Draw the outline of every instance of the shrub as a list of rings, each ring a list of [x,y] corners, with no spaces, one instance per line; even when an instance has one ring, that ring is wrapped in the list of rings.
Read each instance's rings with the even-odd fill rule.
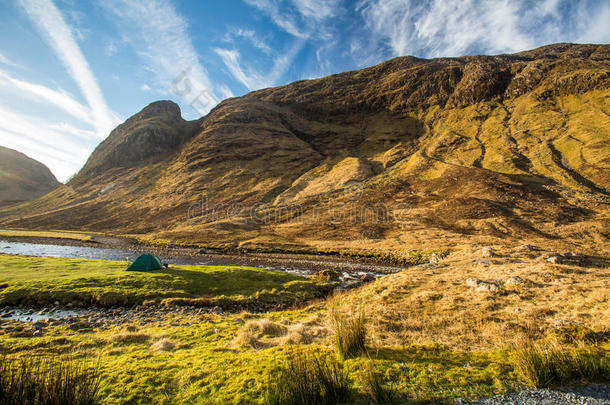
[[[30,358],[26,359],[16,359],[3,356],[0,366],[0,404],[5,405],[93,405],[102,403],[99,395],[100,381],[100,375],[97,367],[89,367],[82,363],[77,363],[72,360],[54,360]]]
[[[364,393],[376,404],[389,404],[393,402],[395,398],[395,393],[393,389],[386,384],[382,375],[376,370],[372,361],[368,361],[364,371],[361,376],[361,382]]]
[[[567,350],[555,345],[542,346],[529,343],[515,353],[514,360],[515,369],[522,381],[534,388],[541,388],[548,387],[554,384],[563,383],[576,380],[597,381],[607,379],[610,374],[610,363],[608,355],[604,350],[596,348],[586,348]]]
[[[290,352],[286,362],[269,375],[266,392],[265,403],[271,405],[318,405],[341,404],[349,403],[351,395],[350,384],[347,373],[337,361],[320,354],[309,354],[299,351]]]
[[[330,304],[329,313],[334,342],[338,352],[343,358],[355,357],[366,352],[366,317],[362,309],[356,312],[352,311],[346,314],[341,311],[337,305]]]

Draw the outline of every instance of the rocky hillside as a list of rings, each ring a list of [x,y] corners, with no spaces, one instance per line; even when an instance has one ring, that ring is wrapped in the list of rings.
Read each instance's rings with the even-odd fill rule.
[[[98,148],[74,180],[38,201],[0,212],[1,226],[84,229],[141,234],[172,240],[247,247],[404,250],[443,247],[469,242],[538,240],[550,244],[576,244],[592,250],[608,250],[610,191],[610,46],[559,44],[511,55],[431,59],[400,57],[372,67],[258,91],[226,100],[199,121],[184,122],[176,105],[166,101],[152,104],[113,131]]]
[[[37,198],[57,188],[60,184],[48,168],[43,164],[15,150],[0,146],[0,207],[19,203]]]

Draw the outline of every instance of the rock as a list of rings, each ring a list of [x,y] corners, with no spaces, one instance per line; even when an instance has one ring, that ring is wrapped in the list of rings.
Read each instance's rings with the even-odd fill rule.
[[[497,255],[495,251],[491,248],[489,247],[485,247],[481,249],[481,253],[480,251],[482,257],[496,257]]]
[[[481,292],[497,292],[500,288],[495,284],[483,281],[476,287],[476,291]]]
[[[373,274],[369,273],[365,274],[360,277],[360,282],[361,280],[364,284],[365,283],[371,282],[376,280],[376,278]]]
[[[475,278],[470,278],[466,280],[466,285],[472,287],[476,287],[483,281]]]
[[[339,286],[335,288],[335,291],[345,291],[353,289],[360,287],[365,284],[361,281],[357,280],[351,280],[343,282],[340,286]]]
[[[466,280],[466,285],[470,287],[475,288],[476,291],[481,292],[495,292],[499,290],[499,287],[494,283],[489,282],[474,278],[470,278]]]
[[[328,282],[333,281],[339,281],[341,276],[341,274],[335,270],[331,269],[324,269],[315,273],[312,277],[313,278],[317,280],[328,281]]]
[[[210,313],[214,314],[219,315],[223,314],[223,309],[219,306],[214,306],[210,311]]]
[[[520,285],[525,283],[525,280],[522,278],[518,276],[514,276],[509,278],[503,283],[507,286],[516,285]]]
[[[527,244],[523,244],[518,247],[519,250],[526,251],[533,251],[538,249],[532,245]]]
[[[60,302],[59,301],[55,301],[54,304],[55,306],[59,306],[60,304]]]
[[[436,265],[440,263],[442,259],[442,257],[438,254],[436,253],[432,253],[429,260],[429,264],[434,265]]]
[[[560,264],[564,262],[564,258],[560,255],[552,255],[545,260],[548,262],[554,264]]]

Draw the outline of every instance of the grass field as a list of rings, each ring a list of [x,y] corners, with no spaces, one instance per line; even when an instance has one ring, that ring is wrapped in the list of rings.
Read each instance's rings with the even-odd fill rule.
[[[80,233],[67,231],[41,231],[19,230],[0,230],[0,238],[3,237],[9,238],[14,237],[32,237],[45,238],[66,239],[79,241],[84,242],[88,242],[92,241],[92,236]]]
[[[501,394],[528,385],[547,385],[605,380],[610,369],[610,344],[604,331],[595,332],[585,327],[552,329],[548,313],[531,315],[528,304],[543,308],[563,299],[564,317],[594,315],[599,319],[601,303],[606,302],[605,292],[592,298],[597,304],[574,297],[574,292],[566,288],[567,298],[547,286],[535,287],[535,281],[497,295],[472,292],[456,281],[476,274],[467,273],[459,255],[452,253],[458,259],[436,270],[445,273],[445,283],[423,269],[411,269],[328,299],[309,301],[328,292],[328,286],[289,274],[244,267],[177,266],[172,269],[148,273],[125,272],[126,262],[8,256],[0,256],[0,304],[41,304],[57,300],[63,303],[111,304],[154,302],[173,310],[119,323],[91,323],[80,329],[67,324],[47,324],[39,336],[15,331],[15,322],[0,320],[0,350],[12,358],[69,358],[99,369],[103,404],[267,404],[271,381],[310,378],[308,374],[283,375],[295,353],[315,354],[336,364],[344,375],[350,404],[391,403],[381,399],[393,398],[394,403],[452,401],[461,397],[470,399]],[[171,304],[217,305],[248,300],[271,301],[300,306],[261,313],[234,310],[220,314],[183,311]],[[367,350],[339,356],[335,318],[357,313],[366,317],[357,321]],[[572,274],[595,291],[604,283],[605,270],[597,269],[586,274],[568,273],[569,267],[557,268],[556,274]],[[539,342],[522,349],[508,338],[520,330],[524,340],[530,329],[538,331],[527,342]],[[514,273],[516,269],[505,263],[494,270],[497,277]],[[518,295],[523,314],[513,316],[512,305]],[[538,270],[551,271],[550,265],[538,263]]]
[[[83,306],[95,305],[108,306],[140,304],[148,300],[159,302],[165,299],[198,299],[203,296],[218,300],[220,305],[252,298],[270,301],[281,300],[282,304],[288,305],[320,296],[329,291],[329,285],[315,283],[297,275],[250,267],[196,266],[177,266],[152,272],[125,272],[128,262],[56,258],[48,258],[0,255],[0,284],[5,285],[0,291],[0,305],[24,305],[43,306],[55,303]]]

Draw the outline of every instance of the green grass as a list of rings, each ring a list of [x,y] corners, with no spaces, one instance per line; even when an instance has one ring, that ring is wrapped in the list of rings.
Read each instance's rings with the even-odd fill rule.
[[[269,405],[330,405],[351,403],[351,386],[349,376],[339,362],[325,354],[317,353],[306,353],[300,349],[288,354],[287,359],[275,370],[269,375],[265,398],[265,403]]]
[[[331,291],[332,285],[312,282],[299,276],[259,268],[218,266],[177,266],[153,272],[126,272],[127,263],[114,261],[35,257],[0,255],[0,285],[4,286],[0,291],[0,305],[21,305],[44,306],[57,302],[82,306],[98,305],[103,306],[130,305],[140,304],[147,300],[186,305],[192,304],[229,306],[235,303],[242,303],[247,307],[278,302],[284,307],[297,303],[304,303],[309,299],[320,297]]]
[[[577,381],[595,382],[608,380],[610,375],[610,355],[603,349],[594,347],[570,349],[553,344],[529,344],[514,354],[514,360],[515,368],[521,380],[528,385],[535,388],[543,388],[562,383]]]
[[[262,349],[234,348],[232,341],[243,325],[244,315],[235,314],[227,316],[172,316],[172,322],[193,323],[189,326],[171,325],[171,321],[165,319],[160,326],[141,325],[136,333],[146,335],[149,339],[112,339],[123,333],[119,330],[100,330],[96,328],[91,332],[75,332],[66,327],[50,327],[42,337],[12,338],[7,335],[0,335],[0,346],[9,350],[11,356],[55,356],[68,355],[78,360],[99,362],[101,377],[100,394],[107,404],[211,404],[265,404],[268,390],[268,375],[277,376],[277,370],[286,366],[295,351],[320,354],[330,361],[335,356],[334,351],[318,341],[308,345],[275,346]],[[369,389],[358,385],[359,377],[367,362],[372,361],[386,384],[401,398],[428,401],[461,398],[473,398],[503,393],[517,384],[506,353],[473,353],[456,351],[440,346],[410,346],[380,349],[371,360],[360,358],[345,360],[341,369],[348,375],[354,404],[368,404],[370,397]],[[320,306],[298,311],[286,311],[268,314],[272,321],[296,322],[321,310]],[[152,348],[155,342],[162,339],[168,339],[177,344],[176,350],[155,352]]]
[[[75,240],[84,242],[88,242],[92,241],[92,237],[89,235],[74,232],[64,231],[40,231],[18,230],[0,230],[0,237],[5,237],[9,238],[14,237],[30,237],[49,238],[64,239]]]
[[[7,405],[96,405],[102,403],[99,393],[100,387],[100,377],[98,369],[90,365],[77,363],[71,360],[60,360],[44,358],[32,358],[16,359],[3,356],[0,363],[0,404]]]

